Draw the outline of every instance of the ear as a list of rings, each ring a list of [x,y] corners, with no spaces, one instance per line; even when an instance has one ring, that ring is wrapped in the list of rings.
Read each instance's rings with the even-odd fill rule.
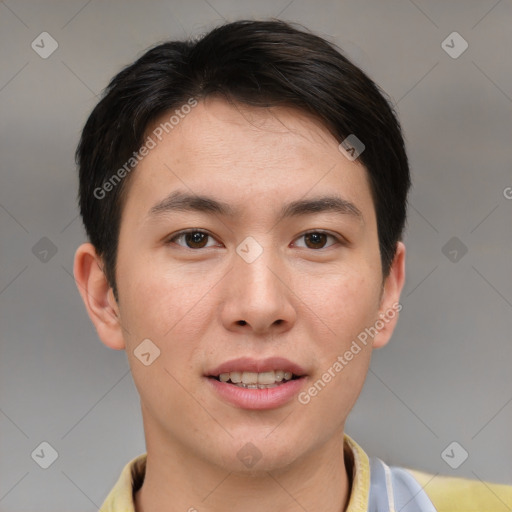
[[[373,348],[380,348],[386,345],[390,339],[398,320],[399,311],[403,308],[399,301],[401,292],[405,281],[405,246],[402,242],[398,242],[395,255],[389,273],[384,282],[379,313],[379,318],[375,323],[379,328],[373,342]]]
[[[74,277],[90,318],[93,323],[102,342],[111,349],[120,350],[125,348],[119,309],[112,290],[103,271],[103,263],[92,244],[84,243],[76,250],[74,262]]]

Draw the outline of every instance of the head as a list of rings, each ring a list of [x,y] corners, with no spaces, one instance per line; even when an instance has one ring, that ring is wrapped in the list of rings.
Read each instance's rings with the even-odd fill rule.
[[[161,43],[114,77],[84,127],[77,153],[80,182],[80,210],[90,242],[77,249],[74,272],[88,312],[103,342],[112,349],[125,349],[141,399],[147,443],[168,443],[204,461],[243,470],[237,451],[250,441],[262,454],[261,468],[283,467],[325,443],[344,428],[344,423],[362,388],[373,349],[387,344],[396,323],[404,277],[405,249],[401,241],[410,182],[408,164],[399,122],[380,88],[331,44],[313,34],[280,21],[240,21],[220,26],[198,40]],[[222,380],[245,370],[249,373],[277,370],[292,371],[294,382],[279,386],[295,387],[290,399],[276,392],[272,403],[234,396]]]

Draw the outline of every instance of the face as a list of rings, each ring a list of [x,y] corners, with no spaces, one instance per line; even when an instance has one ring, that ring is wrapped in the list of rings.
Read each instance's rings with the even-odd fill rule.
[[[232,470],[243,471],[243,454],[261,457],[257,467],[266,470],[282,468],[319,450],[343,431],[345,421],[362,388],[373,347],[385,344],[393,329],[403,270],[402,245],[386,282],[382,276],[375,212],[366,171],[361,163],[347,159],[338,149],[339,142],[315,119],[290,108],[261,109],[227,103],[217,98],[199,102],[142,160],[130,178],[121,223],[116,270],[119,298],[115,307],[122,330],[122,340],[141,399],[147,445],[183,454],[183,460],[202,460]],[[99,333],[106,344],[114,345],[112,334]]]

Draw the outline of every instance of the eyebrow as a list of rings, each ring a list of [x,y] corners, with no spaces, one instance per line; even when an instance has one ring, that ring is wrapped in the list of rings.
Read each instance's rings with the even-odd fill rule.
[[[176,211],[192,211],[216,214],[228,217],[235,217],[240,216],[240,211],[229,204],[207,196],[186,193],[181,191],[174,191],[161,201],[154,205],[148,212],[149,217],[156,217],[161,214]],[[278,216],[278,222],[286,218],[326,212],[333,212],[344,215],[348,215],[363,220],[362,212],[351,202],[335,195],[329,196],[322,196],[309,199],[302,199],[293,201],[284,205],[281,210]]]

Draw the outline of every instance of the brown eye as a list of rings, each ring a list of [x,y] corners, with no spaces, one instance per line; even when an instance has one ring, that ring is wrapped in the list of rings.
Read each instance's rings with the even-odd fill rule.
[[[175,235],[169,239],[167,243],[177,243],[179,246],[191,249],[200,249],[208,246],[208,238],[215,240],[208,233],[198,230],[192,230],[188,231],[183,231]],[[184,243],[179,243],[176,241],[184,241]]]
[[[307,241],[306,244],[309,248],[317,249],[322,248],[325,244],[327,239],[327,235],[325,233],[313,232],[304,235],[305,240]]]
[[[209,236],[204,233],[200,232],[192,232],[185,234],[185,240],[187,244],[190,248],[201,248],[205,246]]]
[[[315,249],[317,250],[327,248],[333,245],[337,242],[341,242],[342,240],[333,235],[325,232],[319,231],[311,231],[304,234],[297,238],[297,240],[304,240],[304,245],[295,243],[294,245],[300,247],[304,247],[310,249]],[[335,242],[328,245],[326,245],[329,238]]]

